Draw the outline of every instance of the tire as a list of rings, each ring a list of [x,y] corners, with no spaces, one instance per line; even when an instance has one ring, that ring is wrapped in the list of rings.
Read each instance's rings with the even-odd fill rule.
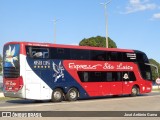
[[[129,96],[133,97],[137,96],[139,93],[139,88],[135,86],[133,86],[131,91],[131,95]]]
[[[76,88],[73,88],[69,89],[69,90],[66,95],[66,100],[69,101],[76,101],[78,98],[79,93],[77,89]]]
[[[61,102],[63,99],[63,91],[59,88],[55,89],[52,93],[52,97],[51,101],[54,102]]]

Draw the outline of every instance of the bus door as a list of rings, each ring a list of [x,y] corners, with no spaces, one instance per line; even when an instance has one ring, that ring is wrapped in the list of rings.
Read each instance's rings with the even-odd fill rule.
[[[122,76],[121,73],[122,72],[107,72],[107,81],[110,82],[110,95],[115,95],[122,94],[123,90],[123,88],[122,77],[120,76]]]
[[[134,72],[123,72],[123,76],[122,74],[123,80],[123,94],[130,94],[131,92],[131,90],[134,84],[134,81],[136,81],[136,78]]]

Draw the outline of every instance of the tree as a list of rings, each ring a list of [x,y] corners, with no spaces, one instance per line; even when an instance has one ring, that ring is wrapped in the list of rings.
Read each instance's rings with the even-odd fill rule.
[[[157,61],[153,59],[149,59],[150,64],[153,64],[157,66],[158,68],[159,74],[160,76],[160,65]],[[152,74],[152,79],[155,80],[159,77],[157,73],[156,72],[155,68],[153,67],[151,68]]]
[[[91,37],[86,39],[85,37],[84,39],[80,41],[79,45],[82,46],[86,46],[101,47],[106,47],[106,38],[104,37],[99,36],[95,37]],[[117,48],[116,44],[112,39],[108,38],[109,42],[109,48]]]

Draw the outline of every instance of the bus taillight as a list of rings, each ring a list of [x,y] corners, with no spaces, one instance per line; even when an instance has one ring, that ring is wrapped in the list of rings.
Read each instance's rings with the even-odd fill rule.
[[[7,79],[9,78],[4,78],[4,87],[6,91],[15,91],[13,92],[21,90],[23,86],[23,79],[21,75],[20,77],[13,79],[14,78]]]
[[[23,87],[23,79],[21,75],[19,78],[19,89],[20,91]]]

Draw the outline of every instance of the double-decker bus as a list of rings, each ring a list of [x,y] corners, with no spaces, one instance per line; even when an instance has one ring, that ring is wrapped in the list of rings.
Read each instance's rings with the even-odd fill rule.
[[[14,97],[37,100],[50,100],[54,102],[60,102],[63,100],[74,101],[78,99],[107,96],[114,95],[123,95],[128,94],[132,96],[135,96],[139,94],[147,93],[151,92],[152,88],[152,81],[151,66],[149,65],[149,61],[145,53],[135,50],[122,49],[114,48],[106,48],[90,47],[82,46],[62,45],[46,43],[24,42],[9,42],[4,45],[3,52],[3,70],[4,96],[10,97]]]

